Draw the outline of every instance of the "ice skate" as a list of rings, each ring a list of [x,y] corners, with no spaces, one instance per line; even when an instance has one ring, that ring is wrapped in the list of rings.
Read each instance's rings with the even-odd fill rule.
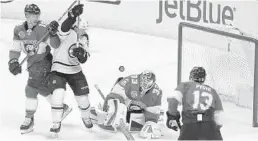
[[[68,114],[70,114],[71,110],[72,112],[72,108],[70,108],[67,104],[64,104],[64,108],[63,113],[61,120],[62,121],[65,119]]]
[[[50,128],[50,132],[52,133],[52,137],[57,138],[58,136],[59,131],[60,133],[61,126],[61,122],[55,122],[54,121],[53,126],[54,127]]]
[[[90,118],[82,118],[82,120],[86,128],[91,129],[93,127],[93,123],[92,123]]]
[[[25,117],[25,120],[21,126],[20,125],[21,134],[24,134],[32,132],[34,130],[33,125],[34,127],[34,117],[28,118],[30,117]]]
[[[93,107],[91,107],[90,112],[90,118],[92,123],[94,124],[98,124],[97,114],[95,108]]]

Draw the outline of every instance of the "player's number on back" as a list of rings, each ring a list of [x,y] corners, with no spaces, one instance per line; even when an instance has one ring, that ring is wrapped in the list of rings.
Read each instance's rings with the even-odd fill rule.
[[[206,92],[194,91],[193,96],[194,94],[194,102],[193,107],[194,109],[198,109],[199,106],[201,110],[207,110],[209,109],[211,105],[213,100],[213,96],[209,93]],[[200,98],[205,100],[203,101],[205,102],[200,102]]]

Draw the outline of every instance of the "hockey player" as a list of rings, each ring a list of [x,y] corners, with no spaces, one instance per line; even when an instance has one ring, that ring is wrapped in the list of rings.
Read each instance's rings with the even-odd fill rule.
[[[206,76],[206,70],[202,67],[195,67],[191,70],[189,80],[191,81],[180,83],[175,90],[173,95],[167,98],[168,103],[167,120],[167,127],[176,131],[181,128],[180,133],[179,140],[222,140],[222,137],[220,131],[221,126],[222,128],[221,115],[223,111],[222,103],[217,93],[213,88],[209,86],[204,84]],[[180,114],[177,109],[179,104],[182,104],[183,108],[182,109],[182,119],[183,125],[181,127],[180,120]]]
[[[84,5],[80,4],[73,7],[71,11],[68,12],[68,16],[66,20],[62,24],[58,34],[61,40],[61,44],[58,48],[54,50],[53,59],[53,63],[51,71],[50,84],[53,90],[52,101],[52,111],[53,127],[49,130],[55,134],[60,132],[61,126],[61,116],[63,112],[63,104],[64,94],[66,87],[67,82],[73,91],[77,102],[81,112],[81,117],[84,124],[86,128],[92,128],[93,125],[89,117],[90,103],[88,98],[89,90],[88,84],[81,67],[80,64],[85,63],[88,57],[88,52],[86,51],[88,47],[88,34],[85,32],[87,25],[80,20],[80,26],[76,28],[76,20],[78,16],[82,14],[83,10],[83,6]],[[77,33],[79,33],[79,46],[77,46]]]
[[[120,125],[120,120],[123,119],[125,123],[130,121],[130,114],[135,113],[143,113],[144,122],[142,127],[140,131],[140,137],[147,138],[160,138],[162,134],[160,128],[157,123],[159,119],[160,114],[162,94],[162,90],[158,86],[156,83],[156,77],[154,73],[150,71],[141,72],[143,73],[128,76],[119,81],[115,85],[107,96],[104,103],[103,108],[101,107],[95,109],[96,113],[95,113],[98,123],[102,128],[107,127],[106,130],[112,130],[117,131],[114,129],[110,129],[111,127],[116,128]],[[132,125],[129,125],[129,129]],[[91,114],[94,115],[94,112]]]
[[[26,98],[25,105],[26,113],[25,120],[21,126],[20,129],[22,133],[27,133],[33,131],[34,121],[34,114],[36,111],[38,104],[38,100],[37,95],[40,94],[46,98],[51,103],[51,97],[49,89],[48,90],[47,83],[48,82],[47,78],[51,68],[52,55],[50,52],[50,46],[57,47],[59,43],[58,37],[54,35],[57,30],[57,26],[55,22],[51,22],[48,26],[45,25],[39,20],[40,16],[40,10],[38,6],[34,4],[27,4],[24,10],[26,21],[18,25],[14,28],[13,45],[12,49],[9,52],[9,56],[10,60],[8,64],[9,64],[9,71],[14,75],[20,74],[22,70],[18,60],[22,51],[26,54],[30,56],[27,61],[29,76],[25,90]],[[51,35],[47,37],[37,46],[33,46],[49,31]],[[62,115],[62,119],[72,110],[66,105],[64,105],[65,112]]]

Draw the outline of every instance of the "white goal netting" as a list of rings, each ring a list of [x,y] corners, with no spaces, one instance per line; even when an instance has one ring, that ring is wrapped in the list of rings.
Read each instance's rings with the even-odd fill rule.
[[[253,108],[254,82],[254,75],[255,43],[243,40],[237,39],[233,37],[220,35],[199,30],[191,28],[184,28],[182,34],[182,71],[181,75],[182,81],[186,81],[189,77],[189,73],[193,66],[202,66],[206,69],[207,73],[206,83],[216,89],[220,96],[224,100],[230,101],[240,106],[249,108]]]

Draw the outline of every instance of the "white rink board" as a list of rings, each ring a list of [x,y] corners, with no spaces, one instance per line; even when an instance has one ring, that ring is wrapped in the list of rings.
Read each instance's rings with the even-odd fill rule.
[[[83,17],[87,19],[91,26],[134,32],[144,34],[148,34],[156,36],[173,38],[177,37],[178,25],[181,21],[199,24],[203,24],[206,26],[220,26],[224,28],[228,25],[232,24],[233,26],[238,28],[243,31],[258,37],[258,17],[254,15],[258,10],[258,0],[250,0],[246,1],[242,0],[221,0],[201,1],[198,7],[190,7],[189,10],[191,14],[186,14],[189,6],[185,0],[182,4],[177,0],[161,0],[160,2],[156,0],[122,0],[118,5],[94,2],[86,2],[86,0],[81,0],[85,5]],[[23,19],[24,15],[23,11],[26,4],[31,3],[37,4],[41,8],[42,14],[42,19],[47,20],[53,20],[58,18],[74,0],[15,0],[14,2],[6,4],[1,4],[1,17],[13,19]],[[191,4],[197,4],[197,1],[192,0]],[[119,1],[121,0],[110,0],[113,1]],[[167,9],[164,7],[170,7]]]

